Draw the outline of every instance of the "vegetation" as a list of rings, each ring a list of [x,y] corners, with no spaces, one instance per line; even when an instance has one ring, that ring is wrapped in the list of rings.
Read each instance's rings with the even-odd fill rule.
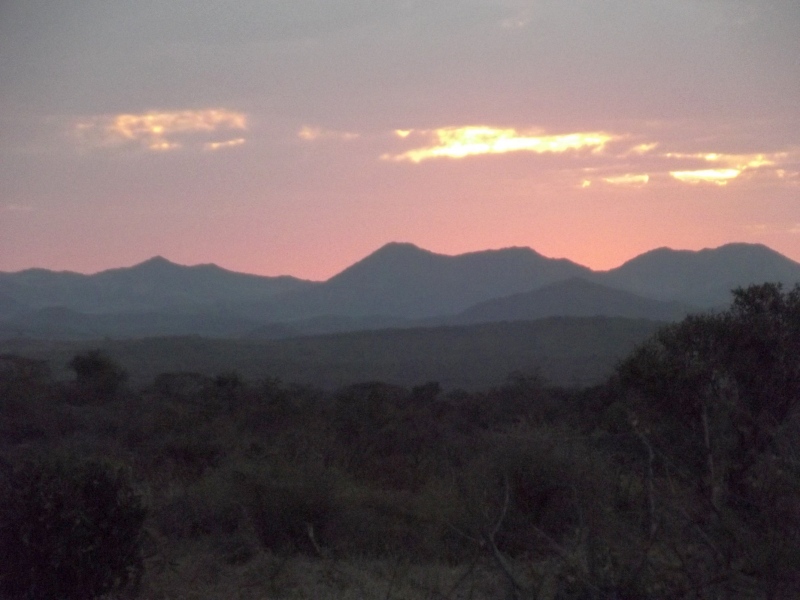
[[[141,551],[142,527],[146,512],[123,473],[96,462],[68,462],[45,459],[3,469],[0,485],[0,554],[3,558],[0,568],[0,593],[6,598],[45,600],[56,598],[81,600],[137,585],[143,570]]]
[[[90,403],[75,389],[97,389],[98,381],[75,370],[74,382],[58,383],[43,363],[15,356],[0,356],[0,456],[4,458],[3,537],[19,519],[10,517],[24,488],[39,498],[59,498],[57,517],[40,503],[27,522],[71,524],[73,515],[93,515],[84,529],[68,526],[20,533],[11,547],[21,553],[33,541],[67,566],[101,546],[110,563],[93,562],[99,574],[71,566],[72,573],[105,583],[85,587],[85,598],[128,588],[146,598],[373,598],[754,598],[770,600],[794,598],[800,585],[800,290],[766,285],[735,291],[732,308],[719,314],[697,315],[663,329],[624,359],[607,382],[587,389],[555,387],[524,371],[482,391],[448,391],[434,381],[411,386],[375,381],[343,386],[333,391],[270,379],[252,380],[227,370],[215,375],[165,371],[140,388],[126,388],[118,376],[113,391]],[[3,586],[24,579],[27,559],[4,564]],[[106,355],[82,354],[94,358],[92,372],[122,373]],[[80,494],[89,481],[105,481],[107,494]],[[114,534],[105,537],[99,523],[114,523]],[[91,508],[88,498],[114,498]]]
[[[473,392],[498,384],[511,371],[532,371],[532,364],[550,381],[558,385],[581,386],[599,383],[609,376],[617,362],[657,330],[661,323],[645,320],[600,317],[584,318],[553,317],[548,319],[462,326],[378,330],[272,340],[242,339],[213,339],[194,336],[88,341],[0,340],[0,352],[48,361],[56,378],[74,377],[74,373],[67,365],[75,355],[85,355],[95,349],[121,365],[128,375],[127,384],[139,387],[148,385],[163,372],[194,372],[210,376],[234,370],[250,381],[272,377],[330,390],[346,385],[370,381],[380,381],[403,386],[413,386],[429,380],[438,381],[445,389],[462,388]]]

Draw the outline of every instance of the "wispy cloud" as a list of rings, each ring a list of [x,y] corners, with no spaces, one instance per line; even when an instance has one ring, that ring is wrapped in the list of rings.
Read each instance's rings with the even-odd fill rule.
[[[301,128],[298,133],[298,137],[306,141],[314,141],[318,140],[331,139],[347,141],[356,139],[361,136],[357,133],[334,130],[330,130],[306,125]]]
[[[645,185],[649,182],[650,176],[647,174],[633,174],[629,173],[627,174],[604,177],[603,181],[609,184],[621,186],[627,186],[640,187]]]
[[[659,144],[655,142],[649,142],[638,144],[629,149],[623,156],[639,156],[647,154],[653,151]]]
[[[668,159],[699,161],[720,166],[718,168],[669,170],[670,176],[685,183],[694,184],[709,183],[720,186],[726,185],[746,171],[760,169],[764,167],[774,167],[788,157],[788,153],[784,152],[768,154],[763,153],[741,154],[709,152],[705,153],[689,153],[672,152],[662,155]]]
[[[431,159],[442,158],[460,159],[472,156],[518,152],[530,152],[538,154],[551,153],[562,153],[573,150],[589,150],[593,152],[599,152],[611,141],[615,139],[614,135],[602,131],[586,132],[574,132],[562,134],[546,134],[540,131],[534,131],[471,125],[460,127],[447,127],[430,130],[396,130],[394,134],[403,139],[423,137],[428,144],[397,154],[385,154],[381,157],[385,160],[420,162]]]
[[[214,150],[239,145],[245,142],[244,137],[227,138],[221,134],[247,130],[247,116],[243,113],[221,108],[174,111],[150,111],[143,113],[125,113],[97,116],[81,120],[74,125],[74,132],[82,143],[90,147],[111,147],[127,145],[134,145],[152,151],[167,151],[189,146],[198,146],[208,150]]]
[[[247,141],[241,137],[221,142],[206,142],[203,146],[204,150],[208,150],[213,151],[238,146],[243,144]]]
[[[588,188],[595,183],[632,188],[645,186],[655,178],[661,182],[670,180],[683,184],[725,186],[746,174],[748,179],[756,173],[791,183],[796,175],[796,166],[800,161],[800,151],[795,149],[777,152],[729,153],[719,151],[685,152],[674,148],[675,143],[650,139],[643,133],[596,130],[551,133],[531,128],[501,128],[477,125],[468,125],[426,129],[397,129],[392,133],[399,144],[409,149],[384,153],[379,157],[383,160],[414,163],[443,158],[455,159],[520,152],[557,155],[570,153],[572,160],[580,159],[586,166],[580,180],[573,180],[572,185]],[[574,178],[575,170],[561,171]]]
[[[741,173],[740,169],[729,168],[727,169],[708,169],[685,171],[670,171],[670,176],[684,183],[693,184],[709,183],[721,186],[727,185],[728,182],[738,177]]]
[[[788,153],[784,152],[767,154],[763,153],[742,154],[722,153],[713,152],[703,153],[691,153],[669,152],[662,155],[668,158],[701,160],[705,162],[725,165],[731,168],[735,168],[742,170],[749,168],[757,168],[765,166],[772,166],[781,160],[787,157]]]

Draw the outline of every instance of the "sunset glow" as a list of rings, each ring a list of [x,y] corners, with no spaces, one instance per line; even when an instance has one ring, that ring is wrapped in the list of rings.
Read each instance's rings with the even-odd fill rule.
[[[431,130],[396,130],[397,136],[406,139],[412,134],[418,134],[431,140],[431,145],[413,149],[397,155],[384,154],[383,159],[401,161],[406,160],[416,163],[425,160],[444,157],[457,159],[473,156],[489,154],[501,154],[524,151],[538,154],[551,153],[562,153],[572,150],[589,149],[594,152],[600,151],[616,136],[603,132],[582,132],[554,135],[545,135],[535,131],[518,131],[512,128],[496,128],[485,126],[466,126],[462,127],[448,127]]]
[[[388,242],[409,242],[443,255],[518,245],[606,270],[655,247],[698,249],[733,242],[758,242],[800,261],[800,76],[800,3],[749,0],[627,3],[623,0],[578,3],[529,0],[394,2],[273,0],[204,7],[204,3],[0,2],[0,272],[39,267],[86,272],[133,264],[158,254],[181,264],[215,263],[233,270],[317,279],[330,277]]]

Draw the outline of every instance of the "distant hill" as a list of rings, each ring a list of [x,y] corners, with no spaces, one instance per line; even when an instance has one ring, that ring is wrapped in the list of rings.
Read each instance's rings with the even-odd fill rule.
[[[168,312],[164,311],[88,314],[61,307],[52,307],[26,312],[0,323],[0,339],[21,338],[44,339],[97,339],[105,337],[128,338],[173,335],[200,335],[214,337],[240,337],[263,325],[228,312],[208,310],[203,312]],[[297,334],[287,329],[281,337]]]
[[[411,244],[390,243],[316,287],[287,293],[261,306],[251,306],[247,314],[253,316],[270,313],[281,319],[314,317],[325,315],[354,316],[387,316],[419,318],[455,313],[481,301],[531,289],[572,277],[591,274],[591,270],[567,260],[547,258],[528,248],[511,248],[447,256],[426,251]]]
[[[676,301],[707,308],[729,304],[731,297],[730,292],[733,288],[768,282],[781,282],[788,286],[792,286],[800,281],[800,264],[795,262],[763,245],[737,243],[698,251],[676,250],[661,248],[643,254],[610,271],[598,274],[597,280],[609,286],[665,301]]]
[[[249,331],[247,337],[255,339],[281,339],[291,337],[308,336],[359,331],[395,328],[407,328],[420,325],[419,322],[400,317],[386,316],[366,316],[354,317],[330,315],[322,316],[263,325]]]
[[[10,316],[18,314],[26,310],[26,306],[12,297],[12,296],[6,293],[0,293],[0,317],[5,316]]]
[[[391,242],[326,281],[312,282],[290,277],[265,277],[232,272],[213,265],[181,266],[159,256],[132,267],[113,269],[92,275],[32,269],[15,273],[0,273],[0,338],[21,337],[55,338],[132,337],[193,334],[220,337],[250,337],[268,339],[381,328],[542,318],[549,315],[620,316],[665,320],[679,319],[688,311],[728,306],[733,288],[766,282],[781,282],[788,287],[800,282],[800,265],[763,245],[735,244],[698,251],[659,249],[643,254],[614,269],[598,273],[568,260],[545,257],[528,248],[510,248],[447,256],[427,251],[410,244]]]
[[[574,316],[578,317],[607,316],[649,319],[659,321],[672,321],[681,319],[694,310],[690,307],[676,302],[664,302],[650,299],[579,278],[571,278],[532,291],[486,301],[472,307],[447,320],[448,323],[461,324],[502,321],[531,320],[552,316]]]
[[[660,324],[652,321],[615,318],[573,318],[556,317],[542,320],[464,326],[382,330],[277,340],[210,339],[193,336],[119,340],[70,341],[36,340],[0,340],[0,352],[47,360],[56,377],[69,377],[65,367],[74,354],[98,347],[126,368],[134,385],[147,385],[161,372],[197,372],[210,375],[234,371],[249,379],[278,377],[285,381],[314,385],[329,389],[358,382],[377,381],[410,386],[436,380],[447,389],[479,390],[501,383],[510,373],[539,374],[554,384],[581,386],[600,382],[611,373],[616,363],[654,332]]]
[[[93,275],[32,269],[15,273],[0,273],[0,317],[10,314],[18,314],[22,308],[29,311],[45,308],[60,307],[84,313],[112,313],[158,311],[192,311],[232,303],[259,300],[292,290],[311,287],[314,283],[291,277],[265,277],[232,272],[213,265],[181,266],[160,257],[156,257],[132,267],[108,270]]]

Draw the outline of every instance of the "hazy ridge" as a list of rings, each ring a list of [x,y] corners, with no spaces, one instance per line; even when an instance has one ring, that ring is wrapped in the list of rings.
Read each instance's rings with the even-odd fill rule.
[[[793,285],[800,281],[800,265],[763,245],[735,244],[698,251],[659,249],[645,253],[610,271],[594,271],[568,260],[547,258],[529,248],[510,248],[447,256],[423,250],[411,244],[390,243],[324,282],[311,282],[292,277],[268,277],[232,272],[213,265],[180,266],[158,256],[133,267],[114,269],[91,275],[33,269],[14,273],[0,273],[0,338],[32,337],[37,338],[89,339],[103,337],[129,338],[170,335],[280,338],[371,329],[478,323],[562,316],[600,316],[676,320],[688,313],[727,305],[732,288],[768,281]]]
[[[512,372],[541,375],[549,382],[566,386],[584,386],[602,381],[620,360],[655,331],[661,323],[645,320],[599,317],[589,318],[554,317],[540,320],[469,325],[377,330],[271,340],[241,339],[219,339],[188,336],[110,340],[0,340],[0,354],[9,353],[47,361],[57,377],[69,377],[66,365],[72,356],[90,349],[100,349],[124,367],[135,385],[146,385],[162,372],[195,372],[211,375],[234,371],[249,380],[272,378],[330,389],[364,381],[378,381],[407,386],[435,380],[446,388],[483,389],[502,381]]]

